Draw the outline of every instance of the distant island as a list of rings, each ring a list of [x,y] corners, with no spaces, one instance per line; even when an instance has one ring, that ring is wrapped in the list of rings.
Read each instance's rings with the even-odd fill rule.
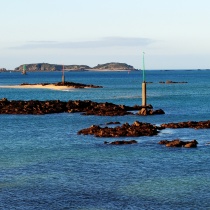
[[[0,68],[0,72],[6,72],[7,71],[6,68]]]
[[[126,70],[133,71],[137,70],[132,66],[125,63],[124,63],[110,62],[112,63],[100,64],[96,65],[98,66],[92,67],[91,67],[87,65],[61,65],[57,64],[41,63],[27,64],[23,64],[18,67],[17,67],[13,70],[17,72],[21,72],[24,70],[28,72],[33,72],[40,71],[44,72],[45,71],[51,72],[52,71],[62,71],[63,69],[66,71],[104,71],[102,70],[111,71],[121,71]]]

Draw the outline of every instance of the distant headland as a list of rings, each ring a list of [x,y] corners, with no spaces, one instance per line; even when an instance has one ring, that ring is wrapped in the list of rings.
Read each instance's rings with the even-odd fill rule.
[[[15,68],[14,71],[17,72],[21,72],[24,70],[28,72],[35,72],[39,71],[43,72],[62,71],[63,69],[66,71],[123,71],[127,70],[131,71],[135,71],[136,69],[132,66],[125,63],[111,62],[112,63],[98,64],[97,66],[93,67],[91,67],[87,65],[62,65],[56,64],[42,63],[24,64],[20,65],[20,66]],[[3,70],[6,71],[5,67]]]

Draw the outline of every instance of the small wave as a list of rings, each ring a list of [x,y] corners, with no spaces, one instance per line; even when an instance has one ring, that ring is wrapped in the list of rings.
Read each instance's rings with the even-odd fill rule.
[[[69,89],[65,89],[60,91],[69,92],[73,92],[75,90]]]
[[[114,96],[115,99],[131,99],[142,98],[140,96]]]

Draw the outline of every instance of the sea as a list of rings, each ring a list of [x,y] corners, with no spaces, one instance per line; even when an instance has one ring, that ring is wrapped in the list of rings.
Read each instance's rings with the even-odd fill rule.
[[[133,123],[137,121],[150,123],[156,125],[172,122],[199,121],[210,120],[210,70],[145,70],[147,85],[147,103],[152,105],[154,109],[163,109],[166,114],[142,116],[138,115],[116,116],[87,116],[80,113],[64,113],[40,115],[20,115],[0,114],[0,210],[66,210],[70,209],[77,210],[168,210],[210,210],[210,129],[162,129],[157,136],[137,137],[100,138],[89,135],[77,135],[78,130],[95,125],[106,126],[107,122]],[[66,81],[88,84],[100,85],[104,88],[89,89],[91,88],[63,90],[0,88],[0,98],[6,98],[10,100],[59,100],[63,101],[76,100],[91,100],[97,102],[108,102],[130,106],[141,105],[141,95],[142,71],[97,72],[84,71],[80,72],[65,72]],[[18,85],[22,83],[52,83],[61,81],[62,72],[28,72],[26,76],[16,72],[1,72],[0,77],[0,85]],[[197,148],[169,148],[157,143],[162,140],[173,140],[178,139],[185,141],[197,140],[198,144]],[[138,144],[128,145],[106,145],[104,141],[112,142],[118,140],[136,140]],[[176,82],[171,84],[161,83],[168,80]]]

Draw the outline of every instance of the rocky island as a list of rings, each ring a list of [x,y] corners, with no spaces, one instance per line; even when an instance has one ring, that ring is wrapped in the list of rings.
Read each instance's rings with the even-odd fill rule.
[[[101,127],[96,125],[92,125],[91,127],[83,129],[78,132],[78,134],[89,135],[93,135],[97,137],[133,137],[146,136],[150,136],[157,135],[159,131],[157,130],[160,129],[156,126],[149,123],[144,123],[137,121],[134,122],[134,123],[130,125],[131,124],[126,123],[121,126],[113,127],[115,128],[109,127]]]
[[[22,72],[24,68],[28,72],[34,72],[39,71],[43,72],[46,71],[50,72],[55,71],[63,71],[61,70],[68,71],[102,71],[106,70],[115,71],[127,70],[131,71],[136,70],[134,67],[125,63],[111,62],[112,63],[98,64],[97,66],[93,67],[91,67],[87,65],[63,65],[55,64],[43,63],[25,64],[21,65],[18,67],[16,67],[14,71],[21,72]]]

